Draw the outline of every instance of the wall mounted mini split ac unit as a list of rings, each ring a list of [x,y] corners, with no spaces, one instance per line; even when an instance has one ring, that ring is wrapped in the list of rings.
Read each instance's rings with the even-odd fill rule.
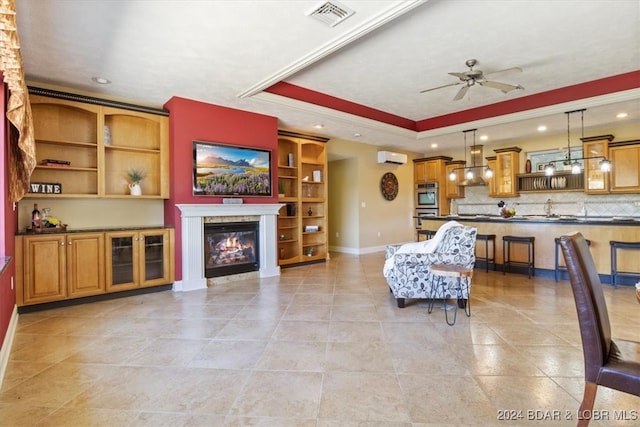
[[[408,163],[407,162],[407,154],[396,153],[387,151],[378,151],[377,156],[378,154],[377,161],[379,163],[404,164]]]

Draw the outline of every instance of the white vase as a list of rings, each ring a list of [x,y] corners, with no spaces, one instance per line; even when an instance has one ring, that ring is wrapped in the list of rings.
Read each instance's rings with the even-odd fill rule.
[[[130,190],[130,194],[133,196],[139,196],[142,194],[140,185],[138,183],[128,184]]]

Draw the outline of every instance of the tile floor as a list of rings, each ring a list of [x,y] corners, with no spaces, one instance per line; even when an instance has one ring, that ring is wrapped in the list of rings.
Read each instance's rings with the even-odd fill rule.
[[[456,326],[446,326],[441,307],[429,315],[424,301],[409,301],[406,308],[398,309],[382,276],[383,253],[359,256],[337,254],[327,263],[283,269],[281,277],[231,283],[188,293],[163,292],[20,315],[16,337],[0,396],[0,426],[320,426],[500,426],[527,425],[554,426],[575,425],[575,415],[582,392],[583,363],[574,304],[568,282],[491,272],[477,270],[472,285],[472,317],[459,314]],[[611,288],[605,290],[615,336],[640,341],[640,307],[631,287]],[[595,406],[604,420],[591,425],[638,425],[640,398],[600,387]]]

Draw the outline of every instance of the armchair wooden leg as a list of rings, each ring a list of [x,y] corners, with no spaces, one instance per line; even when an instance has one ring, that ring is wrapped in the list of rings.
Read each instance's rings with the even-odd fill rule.
[[[404,308],[405,306],[405,299],[403,298],[397,298],[397,304],[398,308]]]
[[[583,400],[580,407],[578,415],[578,427],[584,427],[588,426],[590,421],[596,395],[597,389],[597,384],[590,382],[585,382],[585,387],[584,391]]]

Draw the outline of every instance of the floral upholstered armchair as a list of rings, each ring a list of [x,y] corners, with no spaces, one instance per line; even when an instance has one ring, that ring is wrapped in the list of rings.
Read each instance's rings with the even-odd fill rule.
[[[399,308],[404,308],[406,298],[419,299],[427,299],[432,297],[436,299],[458,299],[458,305],[462,308],[466,306],[470,290],[470,278],[461,278],[468,283],[462,283],[461,289],[458,291],[458,279],[451,277],[440,278],[431,274],[430,267],[434,264],[452,264],[470,268],[474,268],[475,258],[475,246],[477,231],[476,227],[470,227],[455,223],[435,236],[439,241],[429,242],[435,244],[431,251],[404,253],[400,248],[405,245],[391,245],[386,248],[387,269],[385,267],[385,274],[390,290],[396,299]],[[444,286],[437,286],[439,279],[445,280]],[[414,243],[409,243],[415,248],[420,248]]]

